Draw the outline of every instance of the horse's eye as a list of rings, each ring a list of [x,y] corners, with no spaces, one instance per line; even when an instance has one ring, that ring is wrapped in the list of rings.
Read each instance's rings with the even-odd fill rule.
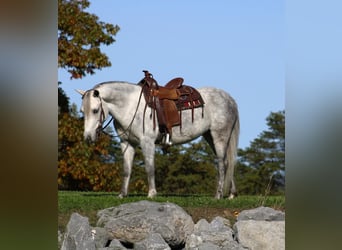
[[[99,109],[94,109],[93,112],[94,114],[98,113]]]

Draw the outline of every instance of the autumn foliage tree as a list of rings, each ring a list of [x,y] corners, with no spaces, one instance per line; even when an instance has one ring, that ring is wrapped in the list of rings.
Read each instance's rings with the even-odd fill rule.
[[[88,0],[58,0],[58,67],[67,69],[72,78],[80,78],[88,74],[94,74],[95,70],[111,66],[109,59],[100,49],[100,45],[109,45],[116,41],[114,37],[119,30],[119,26],[99,21],[99,19],[96,15],[86,12],[85,9],[89,7],[90,4]]]
[[[69,99],[60,86],[58,89],[58,104],[59,108],[58,123],[58,185],[59,189],[75,190],[104,190],[109,191],[118,190],[120,185],[121,165],[111,161],[110,153],[118,149],[118,142],[113,140],[108,136],[102,135],[96,144],[88,144],[83,141],[83,122],[76,112],[70,108]],[[111,64],[107,56],[101,52],[101,45],[109,45],[116,41],[114,37],[119,30],[118,26],[100,21],[98,17],[85,11],[90,5],[89,0],[58,0],[58,67],[66,69],[71,74],[71,78],[80,78],[89,74],[94,74],[95,70],[110,66]]]
[[[121,169],[121,165],[110,160],[109,149],[115,147],[113,140],[105,134],[101,135],[96,144],[92,144],[86,143],[83,139],[83,121],[78,117],[76,117],[68,113],[64,113],[59,116],[58,127],[58,188],[64,190],[100,190],[109,191],[118,190],[120,186]]]

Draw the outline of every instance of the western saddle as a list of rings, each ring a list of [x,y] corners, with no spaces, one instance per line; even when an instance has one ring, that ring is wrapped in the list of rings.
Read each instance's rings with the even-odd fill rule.
[[[151,107],[151,119],[153,115],[153,129],[156,129],[155,114],[157,114],[157,117],[159,126],[159,130],[162,136],[161,141],[164,145],[172,145],[171,139],[172,135],[172,126],[180,126],[180,131],[182,128],[182,111],[188,109],[192,109],[192,122],[194,122],[194,108],[202,107],[202,118],[203,116],[203,110],[204,102],[199,92],[194,88],[183,84],[183,78],[178,77],[171,80],[163,87],[158,85],[157,81],[154,79],[152,74],[145,70],[144,71],[145,77],[137,84],[143,87],[142,88],[146,102],[146,105],[144,111],[144,118],[147,106]],[[143,129],[145,129],[144,122],[143,120]]]

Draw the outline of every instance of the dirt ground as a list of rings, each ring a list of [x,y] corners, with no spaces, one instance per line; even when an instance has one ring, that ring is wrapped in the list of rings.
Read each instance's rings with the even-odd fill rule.
[[[210,224],[211,220],[217,216],[219,216],[228,219],[231,223],[231,224],[235,223],[237,215],[240,213],[236,210],[232,210],[224,208],[212,208],[196,207],[190,208],[192,207],[183,208],[192,218],[195,224],[196,223],[201,219],[206,219]]]

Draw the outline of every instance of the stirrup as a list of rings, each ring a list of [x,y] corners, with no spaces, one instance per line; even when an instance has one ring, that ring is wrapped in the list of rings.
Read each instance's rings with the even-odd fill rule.
[[[171,134],[167,133],[166,134],[165,144],[170,146],[171,144],[172,146],[172,141],[170,139],[170,135]]]

